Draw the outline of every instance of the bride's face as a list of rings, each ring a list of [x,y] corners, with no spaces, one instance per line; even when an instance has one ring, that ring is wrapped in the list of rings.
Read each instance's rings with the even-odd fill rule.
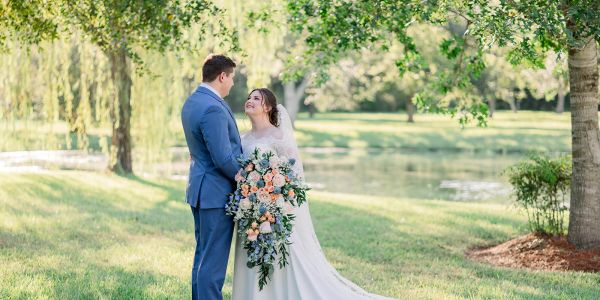
[[[258,116],[262,114],[267,114],[269,110],[263,98],[262,94],[258,91],[253,91],[249,96],[245,104],[245,113],[250,116]]]

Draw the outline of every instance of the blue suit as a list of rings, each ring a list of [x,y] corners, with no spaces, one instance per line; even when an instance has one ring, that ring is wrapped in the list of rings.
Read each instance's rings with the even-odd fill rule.
[[[222,299],[221,291],[225,278],[234,225],[231,217],[226,215],[224,209],[228,193],[234,192],[235,186],[234,178],[240,167],[237,159],[242,153],[240,135],[231,109],[220,97],[207,88],[200,86],[184,103],[181,114],[182,123],[191,158],[188,183],[186,191],[186,200],[191,207],[195,225],[196,248],[192,271],[192,299],[205,300]]]

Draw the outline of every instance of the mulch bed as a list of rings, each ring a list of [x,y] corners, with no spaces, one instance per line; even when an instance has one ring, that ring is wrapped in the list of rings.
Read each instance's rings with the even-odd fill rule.
[[[579,250],[573,245],[567,241],[566,237],[554,237],[538,234],[529,234],[492,247],[471,249],[467,253],[467,257],[476,261],[482,262],[498,266],[514,268],[523,268],[539,270],[566,271],[600,272],[600,248],[584,250]]]

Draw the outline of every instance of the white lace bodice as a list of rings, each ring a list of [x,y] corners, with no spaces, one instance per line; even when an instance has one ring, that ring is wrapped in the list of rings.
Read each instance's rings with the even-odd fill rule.
[[[258,148],[264,151],[271,151],[281,158],[294,158],[296,162],[293,169],[299,177],[304,178],[304,172],[303,167],[293,134],[287,134],[279,128],[272,128],[261,134],[260,136],[251,131],[245,133],[241,138],[244,157],[248,157],[256,148]]]

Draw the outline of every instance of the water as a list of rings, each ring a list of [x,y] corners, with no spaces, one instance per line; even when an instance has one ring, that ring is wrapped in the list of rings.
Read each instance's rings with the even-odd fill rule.
[[[510,187],[506,179],[501,173],[507,167],[524,158],[524,155],[512,155],[453,152],[394,150],[352,150],[332,148],[306,148],[301,150],[307,182],[314,190],[345,193],[421,199],[439,199],[451,201],[506,201],[510,195]],[[90,154],[79,151],[31,151],[29,152],[8,152],[0,153],[0,172],[38,172],[48,169],[104,170],[107,162],[103,154]],[[135,164],[135,173],[141,176],[162,176],[180,180],[186,180],[189,164],[188,148],[172,148],[170,162],[145,165]]]
[[[519,155],[477,154],[460,152],[456,153],[407,151],[399,150],[330,151],[326,152],[309,149],[305,149],[302,154],[306,171],[307,180],[314,189],[335,192],[420,199],[438,199],[454,201],[506,201],[510,194],[510,186],[501,173],[507,167],[523,158]]]

